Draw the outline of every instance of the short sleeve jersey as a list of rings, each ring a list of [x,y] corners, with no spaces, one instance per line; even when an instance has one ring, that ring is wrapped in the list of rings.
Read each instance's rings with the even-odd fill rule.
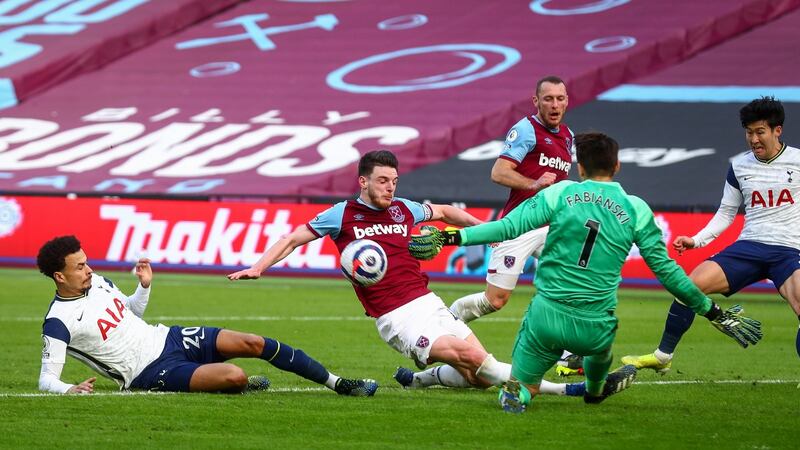
[[[538,179],[547,172],[552,172],[556,174],[556,182],[567,179],[572,162],[574,134],[564,123],[560,124],[557,128],[551,129],[541,124],[535,116],[528,116],[517,122],[508,133],[506,137],[503,150],[499,158],[505,159],[517,164],[515,171],[531,179]],[[508,199],[502,211],[501,218],[523,201],[535,194],[532,190],[511,189]]]
[[[360,199],[341,202],[321,213],[305,226],[318,237],[329,235],[335,243],[340,254],[349,243],[358,239],[369,239],[379,243],[386,253],[388,261],[386,274],[381,281],[369,287],[353,286],[356,294],[368,315],[376,318],[430,292],[427,287],[429,277],[421,272],[419,261],[412,257],[408,250],[412,227],[419,222],[430,220],[432,212],[430,206],[400,198],[395,198],[387,209],[378,209],[364,203]]]
[[[621,268],[633,244],[638,246],[645,261],[668,290],[698,312],[705,314],[711,303],[686,275],[684,271],[668,256],[661,232],[648,205],[637,197],[628,195],[618,183],[586,180],[580,183],[564,181],[541,191],[512,211],[502,220],[467,228],[462,231],[462,245],[508,240],[550,222],[550,228],[537,272],[536,283],[540,293],[546,298],[590,311],[613,311],[616,307],[616,291],[621,279]]]

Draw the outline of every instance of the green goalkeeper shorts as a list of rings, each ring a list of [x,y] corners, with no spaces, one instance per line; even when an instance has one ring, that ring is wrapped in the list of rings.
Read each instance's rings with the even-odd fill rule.
[[[615,338],[618,320],[612,311],[587,311],[550,300],[538,294],[534,298],[525,314],[514,345],[512,356],[512,376],[525,384],[540,384],[544,374],[548,370],[558,361],[564,350],[583,356],[595,355],[610,349]]]

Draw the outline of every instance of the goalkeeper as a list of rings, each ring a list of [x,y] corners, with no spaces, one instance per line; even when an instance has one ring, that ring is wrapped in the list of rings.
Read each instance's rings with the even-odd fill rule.
[[[430,259],[438,253],[443,245],[471,245],[508,240],[548,223],[550,229],[537,272],[537,292],[523,319],[512,353],[512,378],[503,387],[499,397],[503,409],[510,412],[522,412],[532,397],[538,393],[543,374],[553,366],[565,350],[585,357],[583,365],[586,377],[585,403],[597,403],[629,386],[635,378],[636,368],[629,364],[609,374],[612,358],[611,349],[617,330],[616,293],[622,266],[633,244],[637,245],[645,261],[666,288],[695,312],[708,318],[714,326],[744,347],[758,342],[762,336],[760,322],[741,316],[741,308],[736,306],[724,311],[703,294],[668,255],[652,212],[644,201],[627,193],[612,178],[619,170],[617,141],[601,133],[589,133],[575,136],[578,170],[583,182],[564,181],[543,190],[517,207],[501,220],[462,229],[442,232],[432,227],[426,229],[430,233],[414,237],[409,247],[412,254],[421,259]]]

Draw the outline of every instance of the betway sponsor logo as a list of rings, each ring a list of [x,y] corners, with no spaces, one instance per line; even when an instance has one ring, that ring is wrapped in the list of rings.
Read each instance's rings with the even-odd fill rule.
[[[355,236],[358,239],[380,235],[395,234],[399,234],[403,236],[408,236],[408,227],[404,224],[393,224],[389,225],[379,224],[375,224],[368,227],[360,227],[354,226],[353,228]]]
[[[548,158],[545,154],[540,154],[539,165],[545,167],[549,167],[564,171],[564,172],[568,173],[571,167],[571,162],[565,161],[558,157],[554,157]]]
[[[149,212],[139,211],[132,205],[104,205],[100,206],[100,219],[116,222],[114,232],[105,259],[111,261],[134,261],[144,253],[154,262],[163,262],[173,264],[220,265],[232,266],[251,265],[259,259],[264,250],[292,231],[294,226],[289,220],[291,211],[282,209],[275,211],[271,221],[267,221],[267,211],[263,209],[253,209],[250,222],[230,221],[230,208],[218,208],[210,224],[206,221],[173,221],[157,219]],[[336,256],[329,254],[321,254],[323,239],[317,239],[296,250],[282,261],[276,263],[275,267],[326,269],[336,269]]]

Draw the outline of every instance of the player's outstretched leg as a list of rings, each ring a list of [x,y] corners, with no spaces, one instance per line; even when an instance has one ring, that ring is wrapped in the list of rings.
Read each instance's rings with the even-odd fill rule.
[[[264,346],[260,357],[280,369],[291,372],[329,388],[341,395],[356,396],[374,396],[379,384],[374,380],[368,379],[345,379],[331,373],[320,363],[299,349],[295,349],[288,345],[264,336]]]
[[[669,371],[671,367],[671,362],[675,348],[684,334],[690,328],[696,314],[689,308],[676,300],[674,300],[670,308],[665,324],[665,326],[661,341],[656,351],[650,354],[637,356],[631,355],[624,356],[621,360],[623,364],[629,364],[633,365],[638,369],[647,368],[652,369],[663,375]]]
[[[398,383],[405,388],[412,389],[426,388],[432,386],[443,386],[459,388],[467,388],[472,387],[468,381],[456,370],[450,366],[446,365],[440,365],[418,372],[412,370],[404,367],[398,367],[393,376]],[[581,397],[585,394],[585,382],[573,383],[552,383],[542,379],[540,387],[540,394],[575,396]]]
[[[601,395],[591,395],[588,391],[584,396],[584,402],[592,404],[596,404],[601,402],[610,396],[618,393],[626,389],[632,385],[636,377],[637,371],[633,365],[625,365],[608,374]]]
[[[452,314],[464,322],[468,323],[478,318],[496,311],[497,309],[492,305],[487,297],[485,292],[478,292],[460,298],[453,302],[449,308]]]

